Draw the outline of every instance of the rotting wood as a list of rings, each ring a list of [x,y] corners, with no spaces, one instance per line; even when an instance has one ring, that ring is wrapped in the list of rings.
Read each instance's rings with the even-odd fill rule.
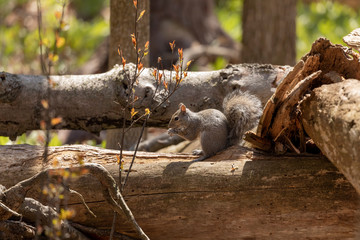
[[[353,78],[360,79],[360,68],[359,55],[348,48],[340,45],[334,45],[328,39],[320,38],[313,43],[310,53],[304,56],[288,75],[284,79],[266,105],[262,116],[259,122],[258,128],[256,133],[257,137],[249,135],[255,133],[248,133],[246,139],[256,147],[267,151],[284,152],[288,151],[297,152],[306,150],[305,142],[307,140],[303,132],[301,124],[298,121],[299,117],[298,104],[303,98],[305,94],[322,85],[327,84],[335,83],[347,78]],[[269,144],[264,145],[263,142],[270,142],[272,147],[268,148]]]

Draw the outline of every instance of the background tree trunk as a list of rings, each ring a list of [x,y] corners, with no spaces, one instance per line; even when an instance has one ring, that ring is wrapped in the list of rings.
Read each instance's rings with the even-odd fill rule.
[[[195,156],[180,154],[173,155],[169,154],[138,153],[136,160],[127,185],[123,193],[127,203],[133,212],[137,221],[151,239],[242,239],[246,238],[303,239],[309,238],[326,239],[330,236],[335,239],[355,239],[358,226],[357,220],[359,197],[355,190],[340,172],[324,157],[313,155],[291,155],[275,156],[243,148],[233,147],[203,162],[190,162]],[[70,221],[90,227],[110,230],[113,211],[104,200],[99,182],[88,174],[72,180],[69,187],[80,192],[91,209],[96,214],[97,218],[92,217],[76,196],[71,195],[67,206],[76,210],[76,216]],[[0,182],[8,188],[21,180],[32,176],[42,169],[42,148],[28,145],[15,146],[0,146],[1,155]],[[117,151],[108,150],[86,146],[50,147],[48,161],[45,167],[52,166],[54,160],[62,167],[76,166],[79,155],[83,156],[84,163],[98,163],[104,166],[114,178],[118,179]],[[134,231],[125,220],[124,216],[118,216],[115,231],[135,236]],[[131,160],[132,153],[125,151],[125,174]],[[39,192],[31,191],[28,196],[43,199]]]
[[[133,1],[125,0],[110,0],[110,35],[109,58],[109,67],[111,68],[116,64],[121,64],[121,60],[118,53],[118,47],[120,46],[124,57],[127,62],[136,63],[136,51],[131,40],[130,36],[135,30],[135,19],[136,19]],[[143,49],[145,44],[150,38],[150,0],[139,0],[138,3],[138,16],[142,10],[146,11],[141,20],[137,22],[138,46]],[[119,149],[119,144],[122,134],[122,130],[120,129],[107,130],[106,141],[106,147],[112,149]],[[123,149],[130,149],[137,141],[140,136],[141,128],[132,128],[125,136]],[[149,65],[148,57],[146,57],[143,63],[145,67]]]
[[[195,47],[206,46],[213,46],[222,47],[224,56],[226,51],[238,52],[238,45],[222,28],[215,12],[214,0],[174,0],[170,1],[166,0],[151,1],[151,64],[151,66],[157,66],[157,58],[160,57],[163,59],[163,66],[167,69],[171,68],[171,61],[176,62],[178,57],[177,54],[171,54],[171,50],[168,43],[175,40],[176,46],[185,50],[189,49],[191,56],[194,51],[199,50]],[[201,57],[190,58],[193,60],[199,60],[198,65],[203,66],[208,63],[211,56],[203,52]],[[239,54],[236,54],[231,60],[238,62]]]
[[[271,0],[267,1],[259,0],[244,0],[242,22],[243,30],[241,58],[242,62],[253,63],[266,63],[284,65],[294,65],[296,57],[296,0],[288,0],[284,1],[278,0]]]

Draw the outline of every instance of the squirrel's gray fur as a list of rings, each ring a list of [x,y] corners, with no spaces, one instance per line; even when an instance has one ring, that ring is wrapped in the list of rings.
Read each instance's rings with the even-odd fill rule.
[[[178,109],[173,115],[169,123],[169,128],[168,132],[170,135],[175,134],[188,140],[195,140],[199,135],[203,153],[203,157],[196,160],[202,160],[211,156],[231,145],[236,144],[241,142],[243,134],[257,125],[259,119],[262,113],[262,109],[260,100],[254,96],[237,90],[231,93],[224,99],[223,104],[224,113],[216,109],[208,109],[197,112],[192,112],[191,110],[187,109],[185,105],[181,103]]]
[[[232,145],[240,143],[245,132],[250,130],[257,126],[259,120],[262,114],[262,105],[260,100],[255,96],[251,95],[247,92],[241,92],[240,90],[236,90],[226,96],[223,102],[223,109],[224,113],[228,120],[230,129],[229,138],[229,144]]]

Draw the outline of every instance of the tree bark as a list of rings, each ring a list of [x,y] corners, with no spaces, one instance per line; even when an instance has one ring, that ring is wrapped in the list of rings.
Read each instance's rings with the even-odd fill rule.
[[[120,47],[123,52],[124,59],[125,57],[128,62],[136,63],[136,52],[130,36],[131,34],[135,34],[135,22],[136,18],[135,13],[135,9],[133,1],[119,0],[110,0],[110,11],[111,9],[110,18],[110,40],[109,63],[109,67],[112,68],[116,64],[121,64],[121,60],[118,53],[118,47]],[[138,46],[143,49],[145,44],[150,38],[150,0],[138,0],[138,16],[142,10],[146,11],[141,20],[137,22],[136,28],[138,33]],[[145,66],[148,65],[148,57],[145,61]]]
[[[195,156],[179,154],[138,153],[136,160],[127,185],[123,193],[139,224],[151,239],[184,239],[188,238],[203,239],[274,238],[280,239],[313,238],[326,239],[330,236],[338,239],[355,238],[357,223],[358,195],[348,181],[331,163],[321,156],[311,155],[286,155],[280,156],[268,155],[244,148],[231,148],[203,162],[190,162]],[[99,183],[88,175],[84,175],[71,181],[70,187],[82,194],[90,208],[98,218],[93,218],[77,198],[71,195],[67,205],[76,210],[76,216],[70,221],[90,227],[106,229],[110,229],[113,211],[104,201]],[[43,148],[29,145],[18,145],[14,146],[0,146],[1,155],[0,182],[8,188],[21,180],[31,177],[41,170]],[[61,167],[77,166],[77,159],[80,154],[85,163],[98,163],[104,166],[114,178],[118,179],[117,151],[81,145],[75,146],[50,147],[48,161],[44,167],[51,167],[56,160]],[[134,231],[123,216],[118,216],[116,231],[135,236]],[[131,160],[132,152],[125,152],[125,174]],[[29,196],[38,199],[44,199],[37,191],[30,191]]]
[[[296,53],[296,0],[288,0],[284,1],[276,0],[265,1],[261,0],[244,0],[242,20],[243,32],[241,58],[242,62],[255,63],[266,63],[283,65],[287,64],[291,65],[295,65]]]
[[[136,63],[137,57],[136,48],[135,50],[130,35],[132,34],[136,34],[138,47],[144,50],[144,45],[150,38],[150,0],[142,0],[138,1],[137,10],[137,17],[133,1],[120,0],[112,0],[110,8],[110,36],[109,67],[111,68],[116,64],[121,64],[121,60],[118,51],[118,46],[122,51],[123,57],[129,62]],[[123,130],[119,129],[107,130],[106,139],[106,147],[110,149],[119,149],[119,142],[121,142],[122,134]],[[141,128],[133,128],[125,134],[123,149],[129,150],[134,145],[135,145],[141,134]],[[135,21],[142,10],[146,11],[140,21],[137,21],[135,27]],[[142,62],[146,68],[149,66],[149,58],[145,57]]]
[[[53,127],[59,129],[80,129],[99,134],[100,130],[121,127],[122,117],[120,109],[125,106],[126,92],[128,85],[126,76],[134,74],[134,65],[128,63],[124,71],[122,67],[116,67],[106,73],[90,75],[51,76],[52,87],[50,97],[51,117],[62,117],[62,122]],[[292,68],[287,67],[264,65],[235,65],[222,70],[209,72],[189,72],[187,78],[182,82],[180,87],[171,98],[150,115],[149,126],[166,127],[171,116],[177,109],[180,102],[187,104],[197,111],[208,108],[214,108],[221,109],[222,101],[226,94],[238,88],[251,93],[259,97],[264,104],[269,99],[278,83]],[[3,72],[0,76],[0,135],[14,138],[29,130],[39,129],[43,111],[41,101],[46,94],[46,77],[10,74]],[[152,69],[145,69],[140,76],[139,83],[136,87],[136,95],[140,100],[135,103],[135,107],[141,111],[146,107],[152,109],[164,100],[162,93],[165,90],[160,88],[155,97],[153,97],[156,88],[154,79],[152,75]],[[170,72],[165,70],[165,74],[169,80]]]
[[[314,90],[301,104],[302,120],[305,130],[321,150],[323,154],[327,156],[341,171],[353,185],[360,194],[360,102],[360,81],[355,79],[329,85],[324,85]]]

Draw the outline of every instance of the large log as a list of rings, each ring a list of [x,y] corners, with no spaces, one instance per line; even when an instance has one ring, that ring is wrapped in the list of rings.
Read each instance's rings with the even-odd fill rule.
[[[346,179],[326,158],[315,155],[288,155],[276,156],[243,148],[233,147],[203,162],[191,162],[194,156],[182,154],[173,155],[169,154],[139,153],[136,160],[127,185],[123,193],[139,224],[151,239],[263,239],[267,238],[282,239],[303,239],[307,238],[326,239],[355,239],[357,230],[358,194]],[[43,148],[25,145],[0,146],[0,163],[0,183],[8,187],[39,172],[42,167]],[[110,230],[113,213],[102,197],[99,183],[87,175],[77,178],[69,185],[82,194],[98,218],[93,218],[76,197],[70,197],[69,206],[75,209],[77,214],[72,221],[87,226]],[[43,167],[52,166],[55,160],[63,167],[77,164],[78,155],[83,155],[85,163],[101,163],[116,179],[118,178],[117,151],[107,150],[86,146],[50,147],[48,160]],[[116,231],[134,236],[134,231],[121,215],[117,218]],[[133,152],[125,152],[125,170],[129,168],[129,162]],[[29,192],[30,196],[42,199],[38,192]]]
[[[51,87],[50,94],[50,103],[51,117],[62,117],[63,121],[55,127],[59,129],[81,129],[96,133],[104,129],[122,127],[122,108],[124,108],[129,88],[128,76],[133,77],[135,65],[127,64],[124,71],[122,66],[116,66],[108,72],[102,74],[61,76],[50,76]],[[179,88],[165,104],[152,113],[148,126],[166,127],[171,115],[177,110],[179,102],[183,102],[197,111],[207,108],[222,109],[222,101],[226,94],[237,88],[255,95],[264,103],[268,100],[277,84],[291,68],[290,66],[250,65],[234,65],[222,70],[209,72],[190,72]],[[41,101],[47,97],[47,78],[43,76],[34,76],[11,74],[3,72],[0,75],[0,135],[14,138],[28,130],[40,129],[40,121],[44,119]],[[158,93],[153,97],[156,89],[155,82],[151,69],[145,69],[140,76],[139,83],[135,88],[139,100],[135,103],[135,107],[143,110],[147,107],[151,110],[164,100],[164,90],[161,86]],[[169,80],[170,72],[165,70],[164,74]]]
[[[360,80],[351,79],[334,84],[328,85],[324,85],[312,91],[311,95],[304,100],[301,105],[302,116],[302,120],[305,130],[321,150],[342,172],[358,191],[360,194]]]

